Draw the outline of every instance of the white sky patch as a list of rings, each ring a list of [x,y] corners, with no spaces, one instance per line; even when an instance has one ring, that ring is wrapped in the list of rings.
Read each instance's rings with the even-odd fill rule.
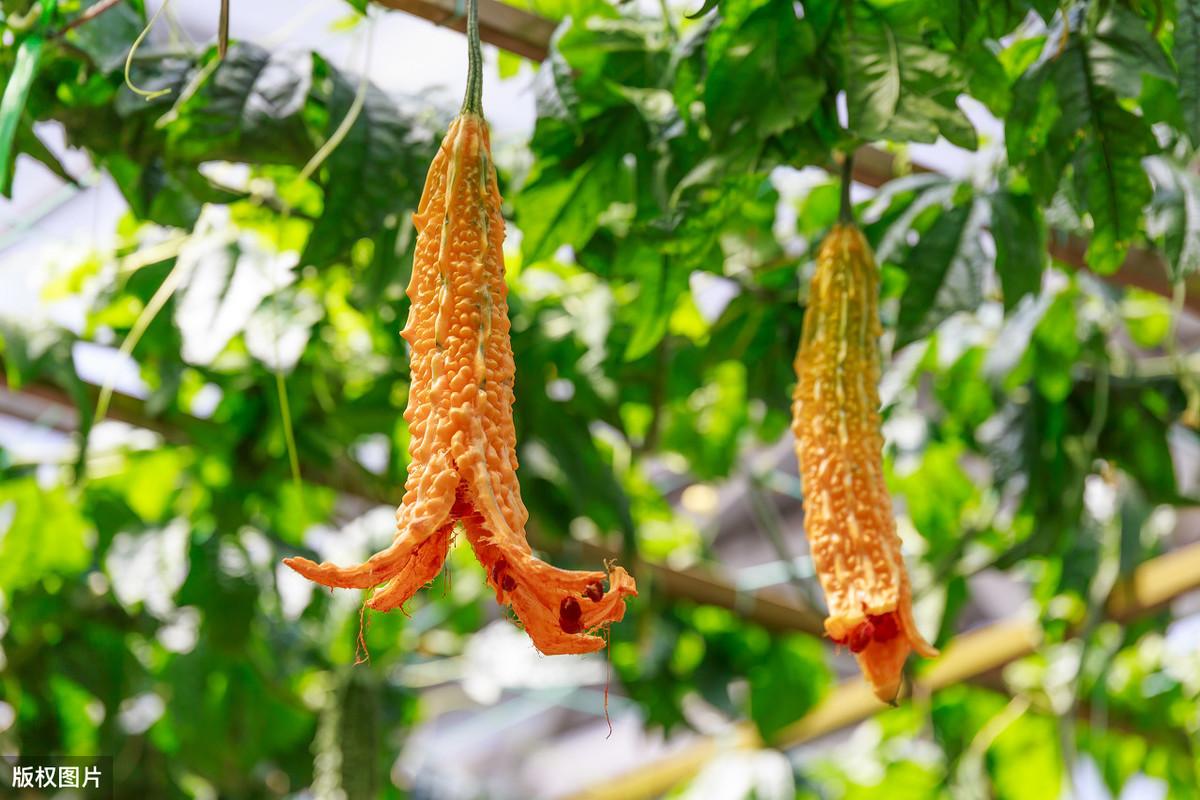
[[[161,619],[169,619],[174,609],[174,595],[183,583],[188,571],[187,551],[189,536],[189,527],[186,521],[177,519],[160,529],[151,529],[138,534],[118,533],[114,538],[106,558],[106,569],[111,579],[113,590],[119,602],[127,609],[142,603],[148,612]]]
[[[280,562],[275,569],[276,588],[279,596],[281,611],[285,619],[289,621],[296,621],[307,607],[313,595],[315,584]]]
[[[689,283],[695,305],[701,316],[711,324],[717,320],[731,301],[740,294],[740,288],[736,281],[707,272],[695,271],[689,274]]]
[[[601,684],[606,680],[606,666],[603,660],[592,655],[572,655],[543,658],[532,645],[525,633],[507,620],[498,620],[490,623],[470,638],[463,652],[463,691],[476,702],[488,705],[497,702],[506,688],[542,689]]]
[[[351,446],[352,457],[366,469],[374,474],[382,474],[388,466],[390,453],[390,439],[383,433],[362,437]]]
[[[180,654],[190,652],[197,644],[201,615],[195,607],[187,606],[176,610],[168,623],[159,628],[155,636],[165,649],[171,652]]]
[[[147,692],[126,699],[121,703],[118,713],[118,721],[121,728],[126,734],[135,735],[143,733],[162,717],[165,710],[165,705],[161,697],[156,694]]]
[[[209,419],[223,397],[223,392],[217,384],[207,383],[196,392],[191,401],[190,412],[199,419]]]
[[[149,395],[149,388],[141,377],[139,368],[135,359],[112,347],[78,340],[72,344],[72,354],[76,372],[84,381],[97,385],[102,385],[109,381],[116,392],[143,399]]]
[[[251,355],[269,367],[287,372],[294,368],[308,343],[313,326],[323,317],[323,308],[311,294],[304,292],[297,295],[291,302],[281,303],[269,300],[255,311],[245,326],[245,340],[247,349]]]
[[[251,234],[241,234],[232,242],[227,220],[227,209],[207,205],[196,225],[195,232],[181,249],[175,269],[183,270],[182,286],[177,299],[176,320],[183,337],[183,359],[191,363],[201,365],[211,364],[234,336],[244,331],[265,297],[294,282],[298,255],[293,252],[274,254],[267,251]],[[280,325],[274,325],[275,335],[281,337]],[[269,349],[273,357],[276,349],[273,344]],[[264,345],[268,342],[259,339],[255,344]],[[299,346],[307,342],[306,332]],[[288,341],[289,348],[294,348],[294,342]]]
[[[305,543],[317,553],[319,561],[325,560],[344,565],[360,563],[373,553],[387,546],[393,540],[396,528],[395,509],[390,506],[378,506],[348,523],[339,530],[322,525],[313,526],[305,533]]]
[[[759,800],[790,800],[796,795],[792,767],[786,756],[775,750],[746,750],[726,753],[715,758],[694,778],[686,790],[678,796],[679,800],[707,800],[711,798],[755,798]]]

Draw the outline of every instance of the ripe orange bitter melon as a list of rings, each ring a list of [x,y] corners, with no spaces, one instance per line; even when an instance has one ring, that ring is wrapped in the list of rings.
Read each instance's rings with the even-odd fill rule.
[[[400,606],[441,571],[456,526],[460,525],[482,564],[499,603],[512,606],[538,650],[548,654],[591,652],[604,647],[604,639],[593,631],[623,617],[626,596],[637,594],[634,579],[618,566],[605,573],[560,570],[534,557],[524,534],[528,517],[517,479],[516,439],[512,413],[515,368],[511,347],[503,253],[505,229],[487,125],[482,115],[480,96],[481,69],[476,0],[468,8],[471,73],[462,112],[452,123],[431,166],[414,220],[418,233],[409,294],[411,311],[402,334],[411,347],[411,386],[405,417],[409,430],[411,460],[393,543],[361,564],[349,568],[292,557],[285,563],[307,578],[330,587],[364,588],[378,586],[366,605],[382,611]]]
[[[911,591],[882,468],[882,440],[878,383],[880,376],[878,341],[881,331],[878,310],[878,271],[866,239],[854,225],[844,223],[833,227],[819,250],[805,314],[801,343],[794,362],[797,379],[793,400],[793,429],[803,485],[804,524],[817,574],[830,609],[824,628],[832,640],[851,649],[878,697],[890,703],[898,694],[903,666],[910,650],[930,658],[938,653],[919,633],[912,618]]]

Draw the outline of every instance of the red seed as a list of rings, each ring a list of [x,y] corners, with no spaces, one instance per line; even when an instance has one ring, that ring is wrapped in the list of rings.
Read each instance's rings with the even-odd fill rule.
[[[560,616],[566,619],[580,619],[582,614],[582,610],[578,601],[573,597],[568,596],[563,598],[560,604]]]
[[[881,615],[873,615],[869,618],[870,622],[874,627],[873,636],[874,641],[881,642],[885,642],[895,638],[899,632],[899,628],[894,611]]]
[[[564,597],[560,604],[560,615],[559,620],[560,628],[566,633],[572,634],[581,632],[583,630],[582,615],[582,610],[578,601],[573,597]]]
[[[588,584],[585,589],[583,595],[587,598],[594,602],[600,602],[604,594],[602,585],[599,581],[595,581]]]
[[[854,628],[849,637],[849,648],[852,652],[857,654],[865,650],[872,640],[874,632],[874,627],[870,621],[865,621]]]

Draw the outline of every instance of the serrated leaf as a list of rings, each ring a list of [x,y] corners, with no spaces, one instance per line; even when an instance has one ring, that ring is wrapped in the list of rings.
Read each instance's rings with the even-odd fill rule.
[[[1162,157],[1146,159],[1157,188],[1155,196],[1147,215],[1147,232],[1163,253],[1172,282],[1200,272],[1200,177],[1175,162]]]
[[[954,144],[970,149],[977,147],[977,138],[973,126],[957,104],[957,96],[967,88],[964,69],[954,55],[929,48],[919,34],[891,24],[889,20],[871,12],[858,15],[846,48],[847,102],[850,127],[854,134],[865,139],[885,139],[931,143],[941,135]]]
[[[991,227],[996,249],[996,270],[1001,284],[1006,312],[1012,310],[1026,294],[1035,294],[1040,290],[1043,271],[1046,262],[1045,231],[1040,209],[1032,196],[1024,193],[1016,193],[1005,189],[992,193],[989,197],[991,209]]]
[[[273,53],[252,44],[235,43],[209,77],[189,96],[180,98],[168,126],[169,145],[175,154],[188,161],[221,160],[246,162],[299,164],[308,158],[315,148],[307,132],[303,116],[310,89],[312,66],[308,54]]]
[[[771,0],[740,22],[722,22],[710,37],[708,51],[709,70],[705,86],[706,118],[717,140],[723,142],[740,133],[750,133],[755,142],[780,134],[808,119],[816,109],[825,92],[825,84],[811,58],[816,46],[815,35],[807,20],[797,19],[793,4],[782,0]],[[762,98],[774,98],[766,103]]]
[[[1141,163],[1141,156],[1155,148],[1153,136],[1143,120],[1115,103],[1102,101],[1092,109],[1093,126],[1077,155],[1074,164],[1077,192],[1084,200],[1093,222],[1092,236],[1086,256],[1089,267],[1103,274],[1113,272],[1119,267],[1138,233],[1143,210],[1151,198],[1151,186]]]
[[[1116,4],[1110,6],[1088,39],[1087,56],[1090,73],[1097,85],[1110,89],[1119,96],[1134,98],[1140,94],[1143,74],[1151,74],[1164,79],[1174,79],[1175,74],[1163,50],[1151,33],[1144,20],[1123,6]]]
[[[634,111],[628,113],[612,111],[603,119],[596,121],[588,128],[595,146],[584,146],[567,154],[566,158],[548,157],[535,165],[528,183],[514,199],[517,225],[523,233],[522,250],[527,263],[549,258],[562,244],[577,247],[586,243],[599,226],[601,216],[615,203],[627,202],[634,197],[624,160],[627,153],[635,152],[640,146],[640,126]],[[631,116],[635,123],[629,124]]]
[[[1178,0],[1173,52],[1173,57],[1178,71],[1179,101],[1193,147],[1200,147],[1200,0]]]
[[[395,102],[374,84],[368,84],[359,114],[340,143],[327,158],[323,166],[324,208],[314,224],[301,258],[303,264],[323,265],[345,256],[356,240],[377,236],[388,217],[416,207],[434,147],[432,138],[403,115]],[[359,82],[349,80],[318,56],[314,56],[314,79],[328,83],[327,116],[323,138],[328,141],[345,119],[354,103]]]
[[[900,302],[896,347],[902,347],[929,333],[940,323],[955,312],[976,309],[983,298],[983,280],[986,266],[980,242],[980,231],[984,216],[979,202],[974,201],[943,212],[904,259],[904,266],[909,278]]]
[[[1064,49],[1047,49],[1038,65],[1018,82],[1006,131],[1010,162],[1026,169],[1035,196],[1044,201],[1055,195],[1067,164],[1073,164],[1075,200],[1079,214],[1090,214],[1093,224],[1092,239],[1087,258],[1090,266],[1104,273],[1116,269],[1138,232],[1143,208],[1150,198],[1150,187],[1140,160],[1158,149],[1145,118],[1123,108],[1113,91],[1100,83],[1085,40],[1073,33]]]

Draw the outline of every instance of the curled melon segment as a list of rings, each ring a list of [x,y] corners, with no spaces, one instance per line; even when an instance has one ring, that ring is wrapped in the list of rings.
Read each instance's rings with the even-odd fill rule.
[[[551,566],[534,557],[524,535],[528,514],[520,495],[512,408],[514,376],[503,257],[504,223],[487,126],[479,112],[466,110],[452,124],[429,170],[420,205],[414,217],[418,233],[410,287],[411,311],[402,334],[411,347],[411,385],[405,417],[410,432],[410,464],[393,543],[361,564],[349,568],[292,557],[284,562],[309,579],[331,587],[364,588],[378,586],[366,605],[381,611],[400,606],[441,571],[454,530],[461,525],[501,603],[512,606],[537,648],[547,654],[589,652],[605,646],[596,630],[623,617],[626,596],[637,594],[633,578],[617,566],[605,572],[569,572]]]

